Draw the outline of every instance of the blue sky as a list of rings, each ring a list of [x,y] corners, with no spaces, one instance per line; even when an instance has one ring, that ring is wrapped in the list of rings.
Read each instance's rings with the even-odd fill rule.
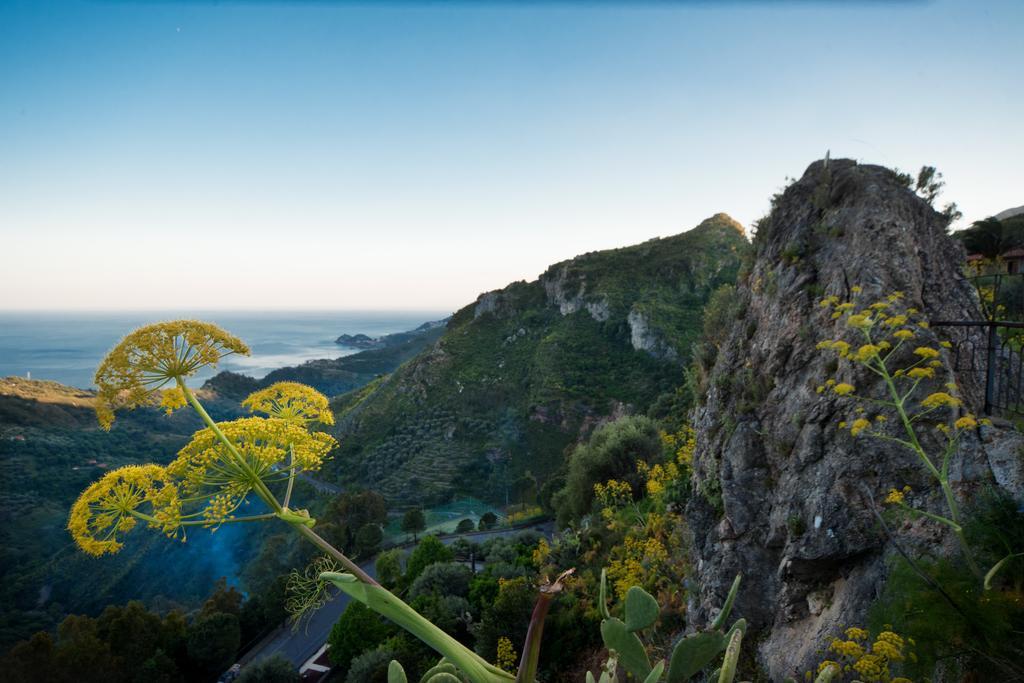
[[[532,279],[548,265],[576,254],[678,233],[721,210],[748,224],[767,211],[769,195],[825,152],[912,170],[933,163],[947,178],[946,200],[958,201],[968,221],[1022,204],[1023,2],[822,3],[808,2],[481,4],[477,3],[63,2],[1,0],[0,25],[0,309],[279,308],[452,309],[515,279]]]

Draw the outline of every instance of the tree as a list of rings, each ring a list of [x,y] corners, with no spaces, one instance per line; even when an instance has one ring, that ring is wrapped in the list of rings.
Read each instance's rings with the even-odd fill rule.
[[[945,184],[941,173],[937,171],[935,167],[931,166],[922,166],[919,172],[915,188],[918,193],[931,205],[941,192]]]
[[[492,511],[488,511],[481,516],[477,527],[481,530],[487,530],[493,528],[497,522],[497,517]]]
[[[330,647],[328,651],[331,662],[343,672],[347,672],[357,656],[380,645],[391,635],[392,629],[383,618],[359,601],[352,600],[331,630],[328,640]]]
[[[403,517],[401,525],[402,531],[408,534],[412,534],[415,540],[417,534],[425,529],[425,517],[423,511],[418,508],[407,511]]]
[[[412,552],[407,562],[405,580],[407,585],[412,583],[416,580],[426,567],[438,562],[451,562],[454,557],[452,551],[443,544],[440,540],[433,536],[426,536]]]
[[[399,586],[402,582],[403,572],[401,560],[402,556],[402,551],[396,548],[382,553],[377,557],[375,567],[378,581],[384,586],[389,589],[393,589]]]
[[[105,683],[117,674],[116,662],[108,643],[100,638],[96,620],[83,615],[70,615],[63,620],[58,628],[58,642],[56,652],[56,669],[63,674],[61,678],[86,682]]]
[[[176,683],[182,679],[181,673],[173,660],[162,649],[158,649],[136,668],[133,680],[137,683]]]
[[[298,683],[301,679],[299,674],[291,663],[280,655],[275,655],[243,668],[237,683]]]
[[[29,640],[19,642],[9,651],[0,664],[7,680],[13,683],[32,683],[36,681],[59,680],[55,669],[54,654],[54,644],[49,632],[37,632]]]
[[[188,631],[187,650],[189,659],[203,677],[215,678],[231,666],[240,645],[240,630],[239,619],[235,615],[224,613],[215,613],[208,616],[199,618]]]
[[[122,667],[127,671],[135,671],[162,646],[163,624],[160,616],[147,610],[140,601],[132,601],[123,606],[109,605],[97,620],[98,634],[109,645],[114,656],[118,658]]]
[[[953,234],[961,239],[968,253],[979,254],[988,259],[994,259],[1009,250],[1024,245],[1024,234],[1010,221],[1001,221],[993,217],[974,222],[968,229]]]
[[[234,586],[227,586],[226,579],[222,576],[217,582],[214,592],[207,598],[200,612],[200,617],[209,616],[216,613],[224,613],[240,616],[244,597]]]
[[[426,567],[413,582],[410,587],[409,596],[413,598],[423,595],[454,595],[464,597],[468,595],[472,571],[465,565],[453,562],[437,562]]]
[[[357,557],[364,558],[369,558],[376,554],[380,549],[381,544],[383,540],[383,533],[380,526],[375,523],[369,523],[360,528],[355,538],[355,553]]]
[[[465,533],[471,532],[477,527],[471,519],[466,518],[459,521],[456,527],[456,533],[464,534]]]
[[[388,669],[390,662],[394,657],[393,651],[389,647],[383,646],[363,653],[354,659],[348,674],[345,679],[346,683],[388,683]]]
[[[473,630],[476,637],[475,649],[477,653],[490,660],[494,658],[497,648],[498,639],[504,635],[514,643],[524,642],[537,592],[523,576],[502,583],[493,601],[484,608],[481,620]]]
[[[639,493],[642,482],[637,471],[637,462],[642,460],[651,463],[661,459],[663,450],[659,430],[653,421],[643,416],[627,416],[596,429],[588,442],[576,447],[570,456],[566,485],[553,499],[559,525],[564,525],[590,512],[594,495],[594,484],[603,483],[611,479],[621,479],[629,482],[635,493]]]
[[[368,524],[374,524],[381,526],[387,522],[387,507],[386,502],[382,495],[372,490],[359,491],[342,493],[335,501],[331,509],[330,517],[335,525],[332,535],[333,539],[346,550],[351,551],[356,545],[356,537],[359,531]]]

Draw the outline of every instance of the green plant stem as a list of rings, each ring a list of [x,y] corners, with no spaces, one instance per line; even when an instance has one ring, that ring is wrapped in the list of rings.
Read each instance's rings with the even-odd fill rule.
[[[235,446],[224,434],[216,423],[209,415],[193,393],[179,376],[176,381],[188,401],[196,411],[204,422],[225,446],[236,460],[249,476],[250,482],[257,493],[274,512],[279,513],[283,510],[281,505],[240,454]]]
[[[904,403],[907,397],[901,395],[896,387],[895,383],[884,362],[878,357],[880,373],[884,380],[898,414],[908,436],[914,452],[940,485],[950,512],[950,517],[953,523],[949,525],[953,531],[961,547],[962,552],[970,569],[977,577],[981,577],[982,573],[975,561],[962,529],[958,506],[947,476],[946,467],[940,472],[930,460],[920,443],[911,420],[906,411]],[[949,522],[944,518],[933,516],[944,521]],[[865,333],[871,343],[870,334]]]
[[[290,459],[289,464],[289,474],[288,481],[283,504],[283,507],[288,508],[290,503],[296,473],[295,466],[294,444],[289,444]]]
[[[363,583],[346,574],[334,572],[324,572],[321,578],[332,583],[341,590],[404,629],[447,658],[474,683],[511,683],[514,679],[512,675],[487,662],[481,657],[428,620],[399,598],[382,587]]]
[[[334,547],[328,542],[307,526],[296,523],[289,524],[301,535],[340,563],[350,572],[361,581],[367,584],[379,587],[379,583],[364,571],[354,562]]]
[[[264,521],[277,518],[277,514],[273,513],[262,514],[242,517],[229,518],[219,522],[217,526],[224,524],[237,523],[242,523],[258,521]],[[156,524],[160,524],[159,520],[152,516],[132,509],[129,514],[139,519]],[[207,521],[183,521],[178,523],[181,526],[200,526],[213,527],[214,525]]]
[[[274,516],[279,517],[285,510],[262,481],[245,461],[232,443],[226,437],[182,379],[178,377],[177,382],[186,398],[210,429],[216,435],[242,467],[250,473],[254,489],[260,497],[274,512]],[[362,582],[377,586],[377,582],[364,571],[354,562],[305,525],[297,522],[286,522],[312,543],[335,559]]]
[[[546,618],[553,595],[542,591],[538,596],[530,621],[516,679],[516,683],[533,683],[537,672],[542,635]]]

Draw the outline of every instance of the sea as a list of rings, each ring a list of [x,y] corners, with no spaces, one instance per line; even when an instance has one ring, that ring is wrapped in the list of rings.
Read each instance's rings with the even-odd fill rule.
[[[260,378],[274,369],[301,364],[309,360],[342,357],[359,351],[333,342],[340,335],[361,333],[373,337],[414,329],[425,322],[443,319],[451,313],[446,311],[329,311],[307,312],[201,311],[134,311],[130,312],[0,312],[0,377],[11,375],[58,382],[83,389],[94,388],[93,375],[102,358],[125,334],[142,325],[157,321],[181,318],[199,319],[215,323],[246,342],[252,350],[251,356],[226,356],[216,369],[206,368],[197,373],[192,383],[197,386],[221,370],[229,370]]]

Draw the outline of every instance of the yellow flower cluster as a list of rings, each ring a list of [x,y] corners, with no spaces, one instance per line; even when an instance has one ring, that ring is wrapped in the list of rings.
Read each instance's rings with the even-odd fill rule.
[[[546,539],[541,538],[532,554],[532,561],[535,567],[539,569],[543,567],[549,557],[551,549]]]
[[[906,659],[915,660],[914,653],[905,651],[907,644],[914,645],[912,640],[903,638],[890,630],[882,631],[872,642],[868,631],[857,626],[845,629],[845,639],[833,638],[828,648],[828,652],[833,653],[836,659],[826,659],[818,665],[816,672],[820,673],[829,667],[835,668],[835,673],[855,674],[856,678],[866,683],[910,683],[909,679],[894,676],[893,668]],[[812,677],[812,673],[808,671],[805,676],[809,681]]]
[[[653,466],[648,466],[646,462],[640,461],[638,464],[638,471],[645,480],[645,487],[648,495],[653,498],[657,499],[663,495],[668,484],[679,477],[679,468],[675,463],[671,462],[664,464],[656,464]]]
[[[147,519],[150,526],[172,534],[177,527],[175,509],[181,509],[174,486],[167,482],[165,469],[157,465],[130,465],[109,472],[84,490],[72,507],[67,527],[79,548],[88,554],[98,556],[108,553],[114,554],[124,546],[118,537],[134,528],[138,519]],[[160,518],[140,511],[144,504],[166,510]]]
[[[251,394],[241,403],[252,412],[259,412],[268,416],[304,425],[311,422],[318,422],[328,425],[334,425],[334,418],[327,397],[309,386],[293,382],[279,382]]]
[[[180,450],[176,459],[167,466],[167,474],[181,482],[181,489],[192,498],[206,498],[203,516],[208,525],[215,526],[227,520],[257,484],[253,477],[266,481],[273,477],[284,478],[292,465],[290,457],[294,453],[294,466],[297,471],[311,471],[319,469],[326,456],[338,443],[330,436],[320,432],[311,433],[297,424],[276,418],[243,418],[218,424],[219,429],[245,462],[239,463],[210,427],[196,433],[189,444]]]
[[[895,505],[902,505],[905,501],[905,495],[911,492],[911,487],[905,486],[901,489],[891,488],[883,502],[886,504]]]
[[[871,426],[871,422],[864,418],[859,418],[854,421],[850,427],[850,432],[853,437],[857,437],[866,429]]]
[[[936,392],[929,395],[923,400],[921,405],[925,408],[937,408],[945,406],[950,407],[956,407],[962,404],[960,400],[945,392]]]
[[[607,571],[608,578],[612,581],[617,595],[623,600],[630,586],[644,586],[647,574],[657,574],[660,568],[668,559],[668,551],[660,538],[652,537],[643,538],[633,534],[628,534],[621,545],[616,547],[618,556],[610,561]]]
[[[159,399],[158,390],[169,381],[190,376],[204,366],[216,365],[223,356],[233,353],[248,355],[250,350],[242,341],[210,323],[188,320],[178,320],[145,326],[129,334],[107,354],[97,370],[94,380],[98,388],[96,407],[98,419],[106,430],[113,424],[115,410],[155,404]]]
[[[851,384],[847,383],[838,383],[833,386],[832,389],[837,395],[842,396],[846,396],[853,393],[855,391],[855,387]]]
[[[496,662],[496,666],[505,671],[511,672],[515,669],[517,656],[515,649],[510,639],[504,636],[500,636],[497,643]]]
[[[188,403],[184,393],[179,386],[174,388],[163,390],[161,396],[160,407],[165,410],[167,415],[171,415],[174,411],[183,407]]]
[[[628,482],[612,479],[603,484],[597,482],[593,487],[595,499],[599,506],[605,510],[611,511],[632,502],[633,498],[631,485]]]
[[[669,434],[665,432],[661,433],[662,442],[673,454],[676,464],[681,467],[686,468],[691,466],[693,457],[696,447],[696,432],[691,426],[683,426],[679,431],[674,434]]]

